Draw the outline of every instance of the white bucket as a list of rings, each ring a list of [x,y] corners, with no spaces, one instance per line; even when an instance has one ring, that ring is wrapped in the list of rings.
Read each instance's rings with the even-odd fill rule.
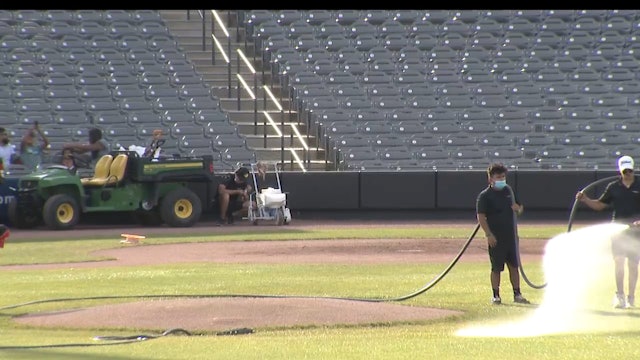
[[[263,189],[259,195],[260,201],[264,207],[271,208],[276,208],[284,206],[286,202],[286,194],[281,193],[281,190],[272,188]]]

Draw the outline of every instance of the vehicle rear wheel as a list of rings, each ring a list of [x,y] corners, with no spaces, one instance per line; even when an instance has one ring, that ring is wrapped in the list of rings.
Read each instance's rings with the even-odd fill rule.
[[[25,209],[19,206],[17,198],[14,198],[8,205],[8,216],[11,226],[22,229],[27,229],[34,228],[38,226],[40,222],[40,214],[36,211],[32,209]]]
[[[202,212],[202,208],[200,198],[192,191],[186,188],[178,188],[165,195],[161,202],[160,211],[160,216],[165,223],[173,227],[189,227],[194,225],[199,219]]]
[[[43,209],[43,219],[46,225],[51,228],[57,230],[65,230],[73,228],[78,223],[80,214],[80,210],[76,200],[73,197],[66,194],[58,194],[49,198],[45,203]]]

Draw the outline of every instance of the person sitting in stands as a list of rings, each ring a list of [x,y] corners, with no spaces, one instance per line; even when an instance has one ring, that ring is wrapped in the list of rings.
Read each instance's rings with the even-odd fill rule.
[[[161,146],[165,143],[165,139],[162,139],[163,133],[161,129],[155,129],[152,134],[152,138],[150,143],[145,150],[142,157],[149,157],[158,158],[161,150]]]

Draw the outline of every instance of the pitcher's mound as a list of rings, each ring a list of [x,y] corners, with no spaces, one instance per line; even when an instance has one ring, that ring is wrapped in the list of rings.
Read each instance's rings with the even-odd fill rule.
[[[228,298],[199,298],[137,301],[129,303],[115,304],[63,311],[23,315],[15,318],[17,322],[34,326],[80,328],[116,328],[131,327],[163,331],[174,328],[179,328],[189,331],[221,331],[238,328],[252,328],[350,324],[369,324],[423,320],[427,320],[463,314],[458,311],[411,306],[389,303],[316,298],[279,298],[232,297]]]

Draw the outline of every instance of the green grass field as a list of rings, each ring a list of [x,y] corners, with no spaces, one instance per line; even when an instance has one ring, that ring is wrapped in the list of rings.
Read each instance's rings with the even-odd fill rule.
[[[11,316],[42,311],[66,310],[100,304],[131,301],[131,299],[114,299],[53,301],[12,307],[16,305],[50,299],[169,294],[189,295],[262,294],[375,298],[392,298],[408,294],[422,287],[441,272],[449,263],[357,265],[333,264],[222,264],[202,263],[64,270],[4,270],[0,272],[2,295],[0,299],[0,358],[5,359],[417,359],[421,358],[452,359],[586,359],[635,358],[640,352],[640,310],[612,310],[610,302],[613,291],[613,275],[592,296],[593,310],[589,320],[594,326],[586,331],[533,337],[462,337],[455,334],[464,327],[518,321],[536,311],[535,306],[490,305],[488,258],[486,263],[459,263],[440,283],[425,293],[401,303],[405,305],[461,310],[465,313],[458,317],[410,323],[388,323],[363,326],[346,325],[256,329],[256,333],[239,336],[217,336],[213,333],[195,333],[191,336],[174,335],[124,344],[92,340],[96,336],[129,336],[139,334],[161,335],[157,329],[50,329],[29,327],[12,322]],[[145,245],[182,242],[367,238],[468,238],[473,229],[385,227],[363,228],[346,229],[275,229],[266,233],[251,230],[231,235],[164,237],[159,234],[148,236]],[[0,265],[103,260],[89,256],[90,251],[120,246],[109,237],[82,240],[10,239],[0,253]],[[548,239],[566,230],[561,226],[542,227],[521,225],[520,239]],[[541,262],[524,262],[528,277],[539,284],[545,281]],[[532,302],[539,304],[545,291],[529,288],[523,281],[523,291]],[[506,274],[503,279],[503,298],[507,298],[510,288]]]

